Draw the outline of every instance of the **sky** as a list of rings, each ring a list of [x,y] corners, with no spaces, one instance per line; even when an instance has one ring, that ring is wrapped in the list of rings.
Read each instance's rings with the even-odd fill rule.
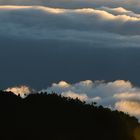
[[[11,90],[17,94],[17,92],[30,94],[29,93],[35,90],[40,91],[52,90],[64,95],[65,96],[70,96],[74,98],[78,96],[82,100],[89,102],[96,100],[98,103],[111,108],[120,110],[127,112],[140,118],[140,87],[140,79],[139,77],[140,67],[140,2],[137,0],[78,0],[0,0],[0,83],[0,89]],[[59,86],[64,84],[66,86],[59,88]],[[83,83],[87,85],[81,85]]]

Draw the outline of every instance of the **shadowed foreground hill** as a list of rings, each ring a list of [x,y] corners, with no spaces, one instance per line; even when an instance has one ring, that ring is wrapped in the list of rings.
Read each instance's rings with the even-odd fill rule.
[[[116,111],[112,111],[101,106],[97,107],[93,105],[86,104],[78,100],[74,100],[69,98],[62,97],[55,94],[33,94],[24,99],[22,99],[18,96],[11,93],[3,92],[1,90],[0,95],[0,139],[5,140],[5,139],[24,140],[28,139],[32,140],[139,140],[139,125],[137,119],[121,112]]]

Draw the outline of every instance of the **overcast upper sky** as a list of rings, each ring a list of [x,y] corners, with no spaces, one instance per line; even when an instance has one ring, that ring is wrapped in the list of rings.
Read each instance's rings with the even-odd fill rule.
[[[60,81],[61,80],[65,80],[71,82],[76,82],[87,79],[94,80],[103,80],[110,81],[120,79],[133,81],[131,82],[140,87],[139,77],[140,65],[139,59],[140,61],[140,21],[139,2],[136,0],[115,1],[111,0],[106,1],[102,0],[91,0],[87,1],[79,0],[74,1],[66,0],[53,0],[49,1],[29,0],[9,0],[5,1],[0,0],[0,57],[0,88],[5,88],[11,86],[19,85],[23,84],[40,89],[47,86],[51,85],[51,83]]]

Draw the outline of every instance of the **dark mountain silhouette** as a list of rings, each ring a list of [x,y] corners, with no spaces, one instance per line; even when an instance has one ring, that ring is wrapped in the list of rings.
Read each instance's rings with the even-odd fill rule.
[[[110,109],[104,108],[101,106],[96,106],[96,104],[87,104],[77,99],[75,100],[70,98],[62,97],[56,94],[32,94],[27,97],[23,99],[9,92],[5,92],[1,91],[0,94],[0,140],[6,140],[4,139],[13,140],[24,140],[28,139],[33,140],[139,140],[139,124],[137,119],[126,114],[122,112],[116,111],[111,111]]]

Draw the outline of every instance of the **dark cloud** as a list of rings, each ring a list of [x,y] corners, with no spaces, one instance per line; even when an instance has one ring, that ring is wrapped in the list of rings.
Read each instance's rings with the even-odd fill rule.
[[[139,46],[138,43],[139,43],[140,25],[140,19],[139,15],[121,8],[117,9],[107,8],[94,9],[89,8],[81,9],[65,9],[53,8],[38,6],[0,6],[0,36],[7,37],[15,39],[47,39],[64,40],[82,42],[88,42],[91,44],[97,43],[98,44],[106,44],[103,46],[111,46],[113,41],[115,46],[121,46],[126,47],[129,43],[133,47]]]
[[[139,78],[140,65],[138,60],[140,60],[140,48],[132,48],[131,46],[126,48],[114,48],[108,47],[104,48],[100,47],[96,44],[91,45],[86,43],[73,42],[69,41],[45,40],[39,41],[41,40],[16,40],[5,39],[1,40],[0,53],[0,65],[1,63],[0,72],[0,89],[9,86],[21,85],[25,84],[26,85],[30,85],[36,88],[43,88],[52,83],[52,82],[56,82],[62,80],[73,82],[79,81],[87,79],[96,80],[106,80],[110,81],[111,80],[122,79],[129,80],[136,84],[136,85],[140,85]]]
[[[73,10],[35,6],[0,6],[0,39],[1,43],[0,50],[1,53],[0,58],[1,65],[0,78],[1,88],[19,84],[24,84],[31,85],[38,88],[43,87],[55,81],[62,80],[62,79],[74,82],[84,79],[110,80],[121,79],[127,79],[131,80],[137,84],[140,84],[137,75],[140,69],[139,61],[139,29],[135,26],[139,27],[139,15],[121,8],[115,9],[102,7],[95,9],[73,9]]]

